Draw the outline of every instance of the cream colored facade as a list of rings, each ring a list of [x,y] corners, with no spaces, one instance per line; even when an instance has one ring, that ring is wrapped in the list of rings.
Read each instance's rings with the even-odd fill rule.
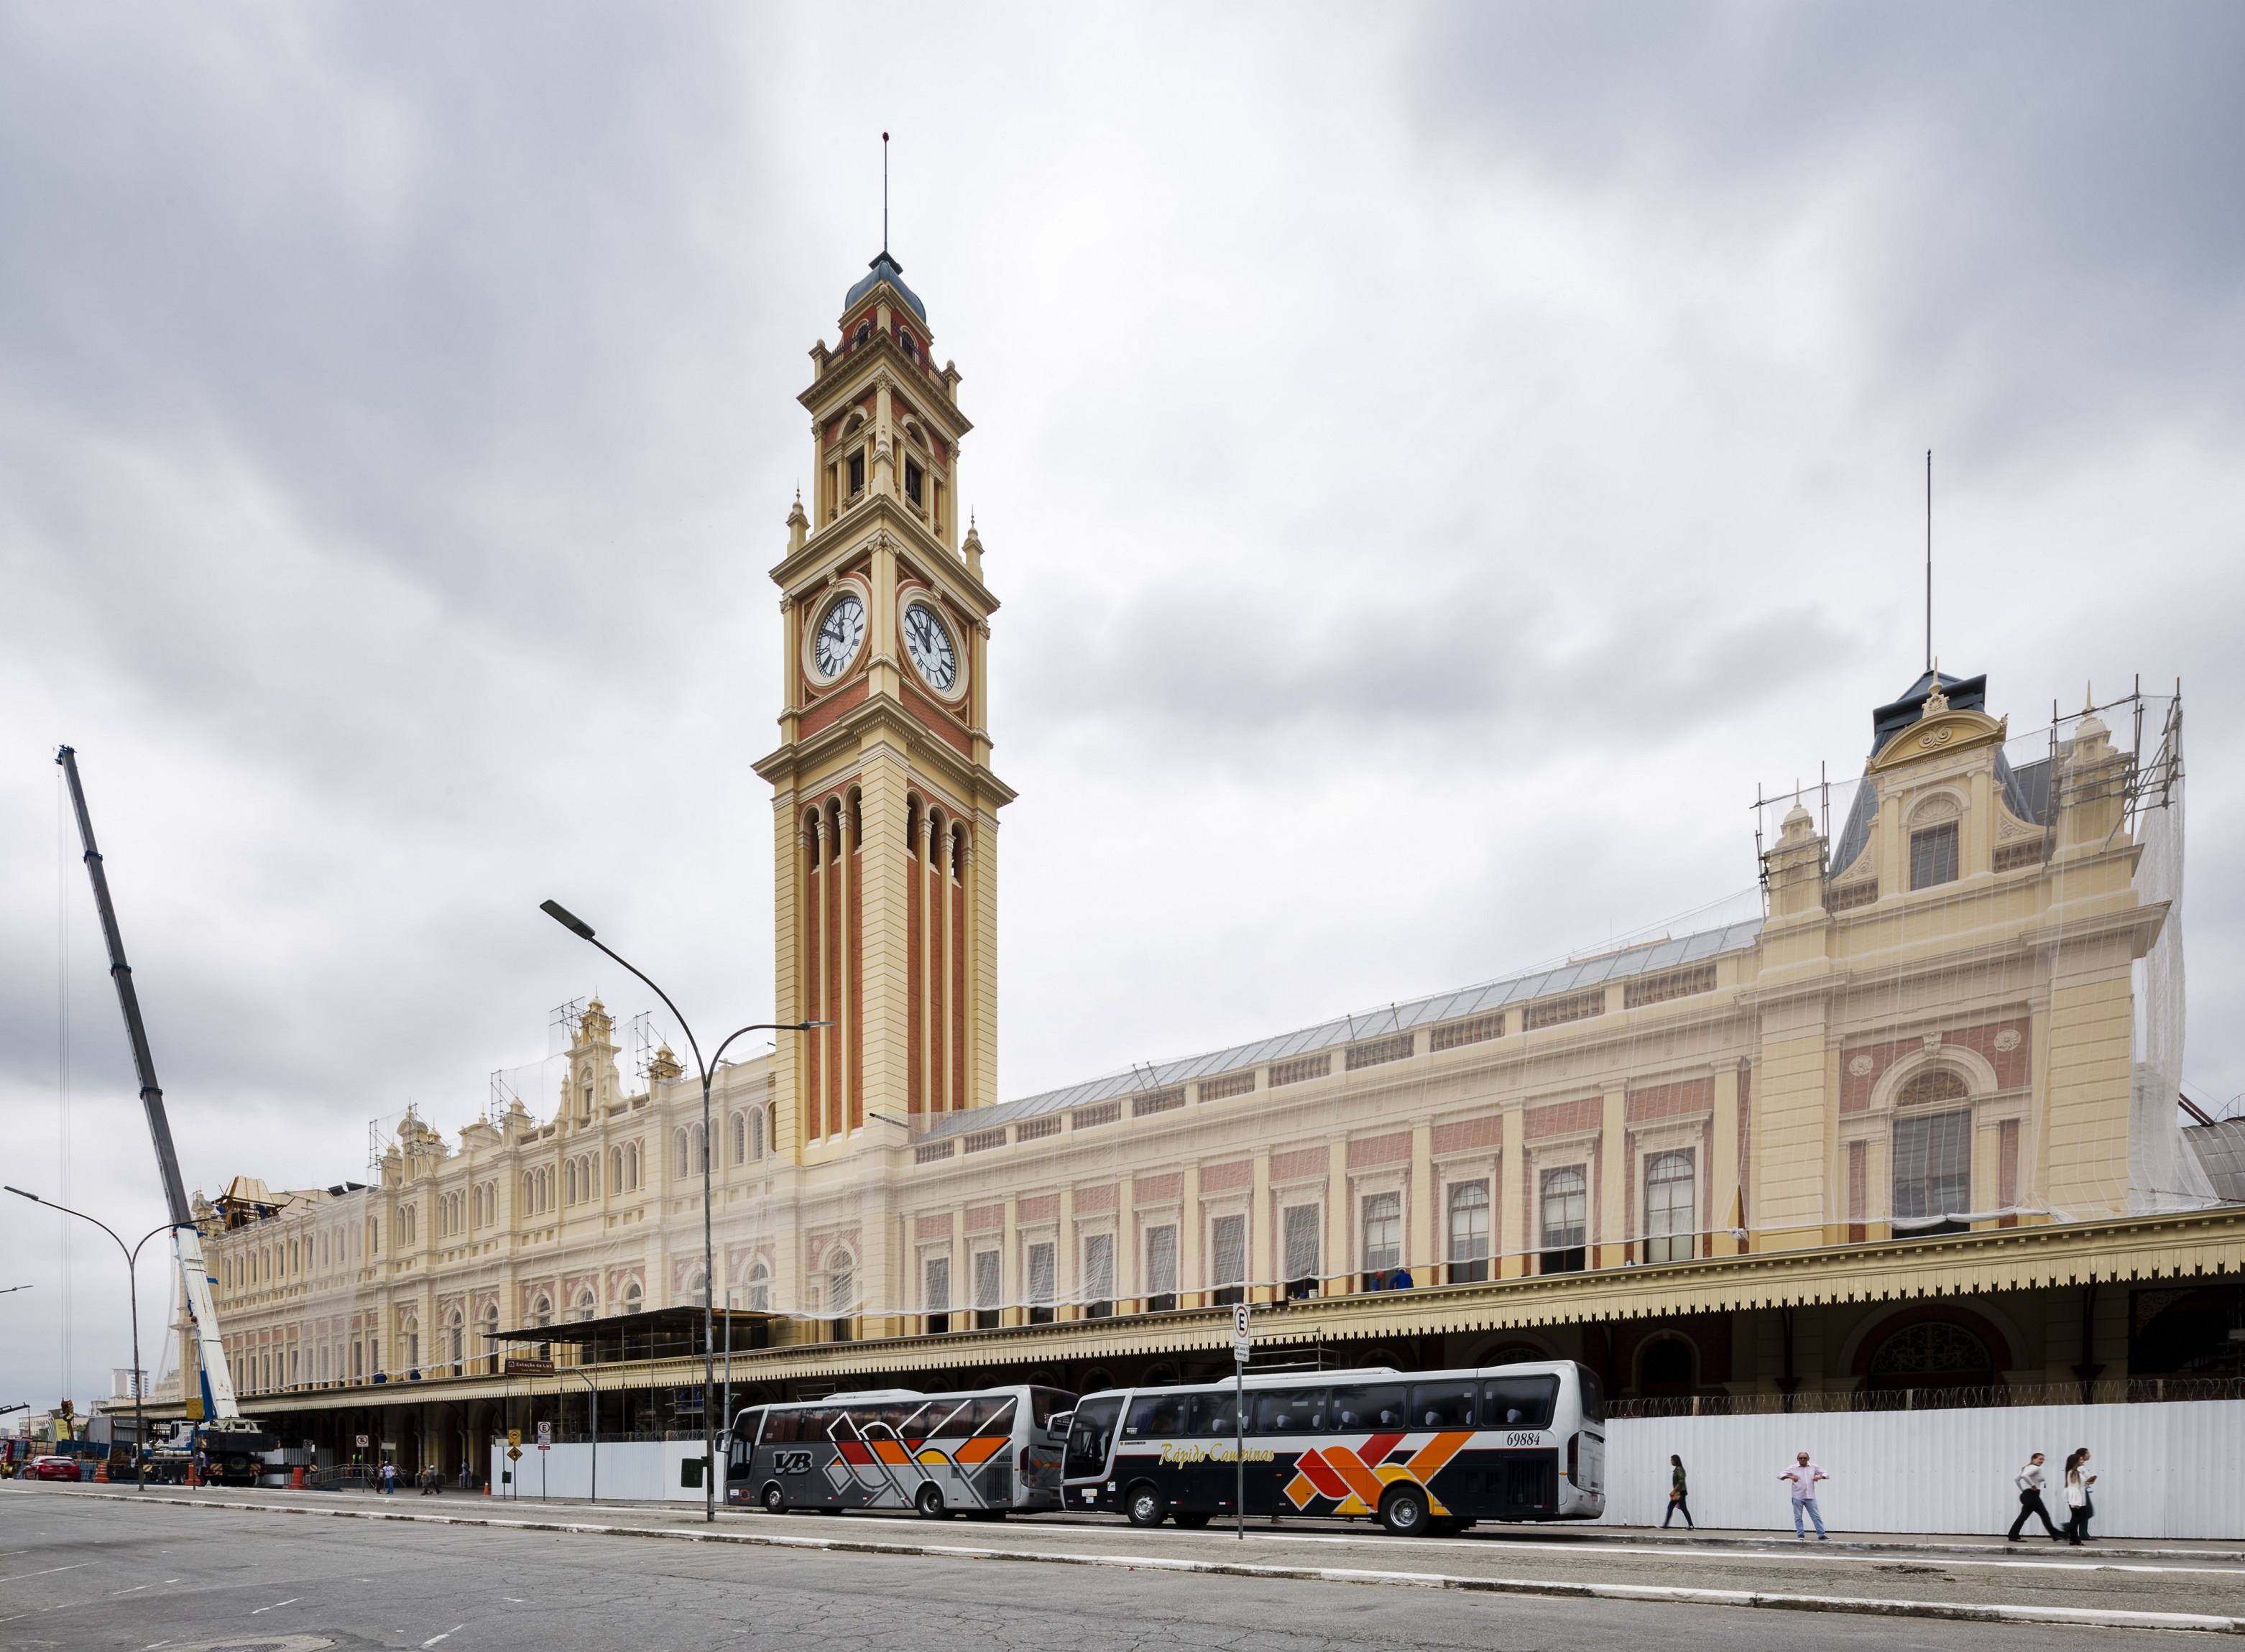
[[[1790,1269],[1817,1303],[1892,1295],[1918,1256],[1930,1277],[1975,1278],[1973,1253],[2043,1258],[2002,1290],[2058,1290],[2049,1245],[2119,1245],[2113,1225],[2194,1202],[2167,1110],[2131,1108],[2141,1071],[2136,976],[2167,914],[2141,890],[2129,819],[2135,766],[2091,715],[2024,781],[1980,687],[1930,674],[1885,718],[1848,827],[1832,843],[1796,808],[1765,855],[1767,916],[999,1106],[996,1101],[995,828],[1011,793],[990,769],[991,594],[976,534],[959,531],[957,369],[932,368],[925,311],[885,254],[845,302],[841,350],[815,349],[813,499],[792,511],[777,581],[785,641],[778,748],[757,766],[774,789],[777,1019],[834,1023],[717,1076],[713,1217],[720,1289],[738,1307],[774,1312],[773,1351],[742,1359],[743,1384],[1028,1363],[1058,1371],[1212,1342],[1213,1307],[1241,1295],[1315,1336],[1466,1337],[1448,1356],[1483,1354],[1534,1327],[1778,1310]],[[605,1010],[582,1015],[551,1116],[516,1111],[444,1138],[411,1121],[370,1188],[231,1199],[212,1243],[224,1332],[244,1394],[317,1410],[322,1392],[386,1378],[488,1385],[484,1332],[699,1302],[702,1226],[699,1086],[665,1057],[642,1094],[626,1093]],[[1863,1380],[1869,1309],[1775,1344],[1774,1322],[1731,1322],[1692,1355],[1702,1385]],[[1975,1319],[1993,1368],[2014,1380],[2060,1380],[2086,1366],[2124,1298],[2089,1294]],[[2237,1248],[2239,1234],[2197,1228],[2183,1244]]]

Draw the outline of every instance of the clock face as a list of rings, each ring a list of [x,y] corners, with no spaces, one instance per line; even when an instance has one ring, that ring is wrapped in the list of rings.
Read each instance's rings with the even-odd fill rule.
[[[865,629],[865,610],[860,597],[847,592],[828,606],[817,627],[813,646],[813,660],[819,676],[830,680],[842,674],[857,654]]]
[[[906,608],[903,625],[907,653],[919,672],[939,693],[949,694],[958,680],[958,660],[953,639],[944,623],[932,609],[916,602]]]

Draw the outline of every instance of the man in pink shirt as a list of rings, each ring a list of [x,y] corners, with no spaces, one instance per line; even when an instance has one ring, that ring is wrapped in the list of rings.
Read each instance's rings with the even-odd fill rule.
[[[1807,1540],[1803,1520],[1804,1511],[1815,1527],[1818,1540],[1828,1540],[1816,1500],[1815,1485],[1829,1477],[1821,1467],[1812,1463],[1808,1451],[1798,1452],[1796,1465],[1778,1477],[1781,1482],[1790,1482],[1793,1518],[1797,1538]]]

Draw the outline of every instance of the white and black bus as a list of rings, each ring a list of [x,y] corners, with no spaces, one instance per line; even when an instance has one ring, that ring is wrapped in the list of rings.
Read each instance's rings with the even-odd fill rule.
[[[1133,1524],[1198,1527],[1234,1512],[1242,1454],[1248,1515],[1373,1516],[1394,1534],[1457,1531],[1481,1520],[1594,1520],[1604,1511],[1603,1394],[1596,1374],[1570,1361],[1407,1374],[1384,1368],[1336,1373],[1248,1376],[1242,1417],[1232,1382],[1098,1392],[1079,1401],[1070,1422],[1065,1464],[1064,1506],[1123,1512]]]
[[[743,1409],[735,1420],[728,1443],[727,1502],[759,1505],[768,1511],[912,1510],[926,1517],[1002,1518],[1011,1511],[1048,1511],[1059,1507],[1064,1418],[1074,1398],[1061,1390],[1023,1385],[940,1395],[899,1389],[835,1394],[820,1399]]]

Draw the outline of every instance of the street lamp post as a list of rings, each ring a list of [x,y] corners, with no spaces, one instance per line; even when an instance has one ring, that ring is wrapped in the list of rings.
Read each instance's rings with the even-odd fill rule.
[[[136,1490],[145,1490],[145,1373],[142,1370],[138,1336],[137,1297],[137,1258],[139,1249],[158,1234],[173,1232],[173,1223],[160,1224],[128,1248],[118,1233],[96,1218],[10,1185],[5,1190],[38,1204],[92,1222],[117,1242],[128,1264],[128,1294],[132,1320],[132,1344],[135,1412],[134,1462]]]
[[[730,1032],[705,1062],[688,1023],[660,985],[630,962],[597,939],[593,927],[550,898],[540,904],[541,911],[622,966],[657,993],[679,1025],[695,1058],[702,1087],[701,1157],[703,1184],[704,1261],[702,1291],[704,1311],[704,1378],[703,1383],[705,1522],[714,1523],[716,1463],[713,1410],[709,1405],[715,1380],[714,1320],[714,1248],[711,1198],[713,1187],[710,1110],[714,1073],[729,1045],[745,1033],[761,1030],[803,1032],[833,1025],[831,1021],[805,1021],[791,1024],[752,1024]]]

